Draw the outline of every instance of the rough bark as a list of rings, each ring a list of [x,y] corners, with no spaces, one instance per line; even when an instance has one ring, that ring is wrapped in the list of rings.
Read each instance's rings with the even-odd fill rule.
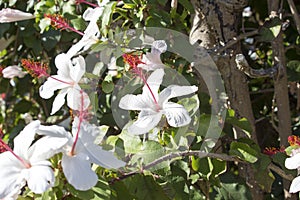
[[[191,42],[199,42],[201,46],[209,50],[223,78],[230,105],[236,112],[237,117],[244,117],[248,119],[251,125],[253,131],[252,134],[252,139],[257,142],[255,127],[255,120],[253,114],[246,76],[239,70],[237,68],[235,61],[235,55],[241,52],[239,43],[232,45],[221,54],[215,54],[213,50],[224,45],[234,38],[238,36],[238,19],[240,18],[242,9],[249,2],[246,0],[216,0],[212,1],[206,0],[191,0],[195,8],[195,14],[193,26],[190,35]],[[240,175],[245,178],[252,194],[252,198],[256,200],[263,199],[263,192],[255,181],[253,170],[249,164],[239,165],[240,171]],[[242,131],[238,131],[240,137],[242,137]]]

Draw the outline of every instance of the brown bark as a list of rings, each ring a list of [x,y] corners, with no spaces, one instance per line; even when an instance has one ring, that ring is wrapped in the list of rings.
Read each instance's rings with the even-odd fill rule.
[[[278,66],[278,73],[274,80],[274,85],[276,106],[278,111],[277,112],[278,125],[277,129],[279,134],[280,142],[281,145],[285,146],[289,145],[287,141],[288,136],[292,134],[291,129],[291,115],[290,110],[288,88],[288,84],[286,70],[285,51],[283,43],[283,37],[282,32],[271,42],[273,53],[273,64]],[[271,18],[274,16],[280,16],[279,10],[281,10],[280,5],[280,0],[268,0],[268,8]],[[284,191],[285,195],[285,199],[298,199],[297,195],[290,195],[288,192],[291,181],[283,180]]]
[[[238,36],[238,29],[237,31],[238,20],[241,15],[242,8],[247,4],[248,0],[229,0],[225,1],[219,0],[211,1],[193,0],[192,2],[195,8],[195,14],[193,26],[190,35],[191,42],[199,42],[201,46],[207,49],[210,49],[224,45],[229,41]],[[237,117],[244,117],[248,119],[251,125],[253,131],[252,134],[252,139],[257,142],[255,127],[255,121],[252,109],[247,80],[244,74],[238,70],[235,61],[235,55],[240,53],[240,45],[238,43],[223,51],[226,53],[219,55],[215,54],[211,54],[216,63],[223,78],[230,105],[236,112]],[[258,200],[263,199],[263,192],[255,180],[253,170],[249,164],[239,165],[240,171],[240,175],[245,178],[246,181],[249,186],[253,199]],[[239,137],[243,137],[243,132],[238,129]]]

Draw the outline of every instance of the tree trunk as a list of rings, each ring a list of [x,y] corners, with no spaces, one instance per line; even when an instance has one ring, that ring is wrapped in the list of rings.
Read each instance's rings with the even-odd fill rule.
[[[238,21],[241,17],[241,12],[248,2],[247,0],[216,0],[212,1],[200,0],[192,0],[195,10],[195,15],[192,29],[190,35],[190,39],[192,43],[198,42],[203,47],[209,50],[226,45],[227,42],[238,36]],[[247,118],[251,125],[252,129],[252,139],[257,142],[255,127],[255,121],[252,109],[247,80],[244,74],[238,70],[235,61],[235,55],[240,53],[240,44],[238,43],[217,54],[213,52],[211,55],[216,63],[224,81],[225,86],[231,107],[235,110],[237,117],[243,117]],[[245,178],[246,182],[250,189],[253,199],[258,200],[263,199],[263,192],[255,180],[253,170],[250,165],[239,165],[240,171],[240,175]],[[239,137],[243,137],[243,131],[237,130]]]
[[[292,134],[291,129],[291,117],[289,101],[288,86],[287,75],[286,70],[285,51],[283,43],[283,36],[281,31],[280,34],[271,42],[273,53],[273,65],[278,67],[278,73],[274,80],[274,84],[275,98],[277,110],[278,127],[277,128],[279,135],[280,140],[280,144],[284,146],[288,146],[287,137]],[[280,16],[280,10],[282,10],[280,7],[280,0],[268,0],[268,7],[269,13],[271,18]],[[298,199],[297,195],[292,195],[288,193],[289,188],[291,181],[283,180],[285,199]]]

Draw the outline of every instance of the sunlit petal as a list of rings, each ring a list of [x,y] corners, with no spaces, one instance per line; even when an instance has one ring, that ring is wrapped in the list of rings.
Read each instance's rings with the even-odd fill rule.
[[[62,165],[63,171],[68,181],[75,189],[82,190],[87,190],[91,188],[96,185],[98,178],[96,174],[91,168],[91,164],[88,160],[88,156],[80,153],[76,155],[72,156],[68,156],[64,154],[62,160]]]
[[[65,97],[69,90],[70,89],[62,89],[57,95],[54,100],[52,106],[51,115],[55,114],[63,105],[65,101]]]
[[[179,127],[184,126],[190,123],[191,119],[188,112],[187,111],[182,105],[176,103],[168,102],[166,104],[165,102],[163,109],[166,116],[168,122],[170,126],[175,127]]]
[[[296,169],[300,167],[300,153],[295,154],[294,156],[290,157],[285,160],[285,167],[288,169]]]
[[[300,191],[300,176],[299,176],[294,179],[293,180],[290,186],[289,192],[291,193],[295,193]]]

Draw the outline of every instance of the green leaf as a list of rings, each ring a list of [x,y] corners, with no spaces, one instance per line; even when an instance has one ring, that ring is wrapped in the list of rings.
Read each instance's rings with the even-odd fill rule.
[[[23,99],[14,106],[14,112],[21,113],[26,113],[30,110],[32,106],[32,102],[26,101],[28,100]]]
[[[211,159],[212,164],[213,168],[212,172],[212,176],[215,177],[219,176],[221,174],[225,173],[227,168],[227,166],[226,161],[221,160],[217,159]]]
[[[232,142],[230,146],[230,152],[229,150],[230,155],[234,155],[237,156],[242,159],[246,161],[251,163],[255,163],[258,159],[258,152],[251,147],[247,144],[239,142]]]
[[[152,176],[144,176],[139,174],[124,180],[124,182],[128,190],[134,197],[135,195],[136,199],[143,200],[169,200],[169,199],[162,189],[155,181]],[[124,199],[124,197],[121,198]]]
[[[298,60],[292,60],[287,63],[287,70],[288,80],[291,81],[299,81],[300,73],[300,61]]]
[[[102,88],[103,92],[107,93],[111,93],[114,89],[114,83],[112,82],[103,81],[102,84]]]
[[[269,41],[267,42],[274,40],[279,34],[281,30],[281,26],[282,22],[281,22],[280,18],[276,17],[271,19],[266,20],[263,26],[259,31],[261,38],[259,38],[263,41]]]
[[[85,21],[81,18],[75,18],[77,19],[73,19],[70,21],[73,27],[77,30],[85,30],[86,26]]]
[[[143,142],[139,147],[136,154],[132,156],[130,163],[137,163],[141,162],[144,166],[145,165],[165,155],[166,154],[164,148],[158,142],[149,140],[150,141]],[[169,166],[169,161],[164,161],[150,168],[150,170],[154,170],[164,168]]]
[[[108,199],[110,199],[111,194],[111,190],[107,181],[103,179],[100,178],[98,181],[98,182],[92,189],[94,193],[94,198],[91,198],[91,200]]]
[[[195,171],[199,172],[200,174],[208,179],[209,179],[210,176],[213,170],[213,166],[210,158],[207,157],[203,158],[199,158],[192,156],[192,169]]]
[[[113,1],[115,2],[110,2],[107,4],[105,6],[102,16],[102,20],[101,27],[103,34],[104,35],[106,36],[108,32],[108,27],[110,23],[114,9],[115,9],[117,2]]]

